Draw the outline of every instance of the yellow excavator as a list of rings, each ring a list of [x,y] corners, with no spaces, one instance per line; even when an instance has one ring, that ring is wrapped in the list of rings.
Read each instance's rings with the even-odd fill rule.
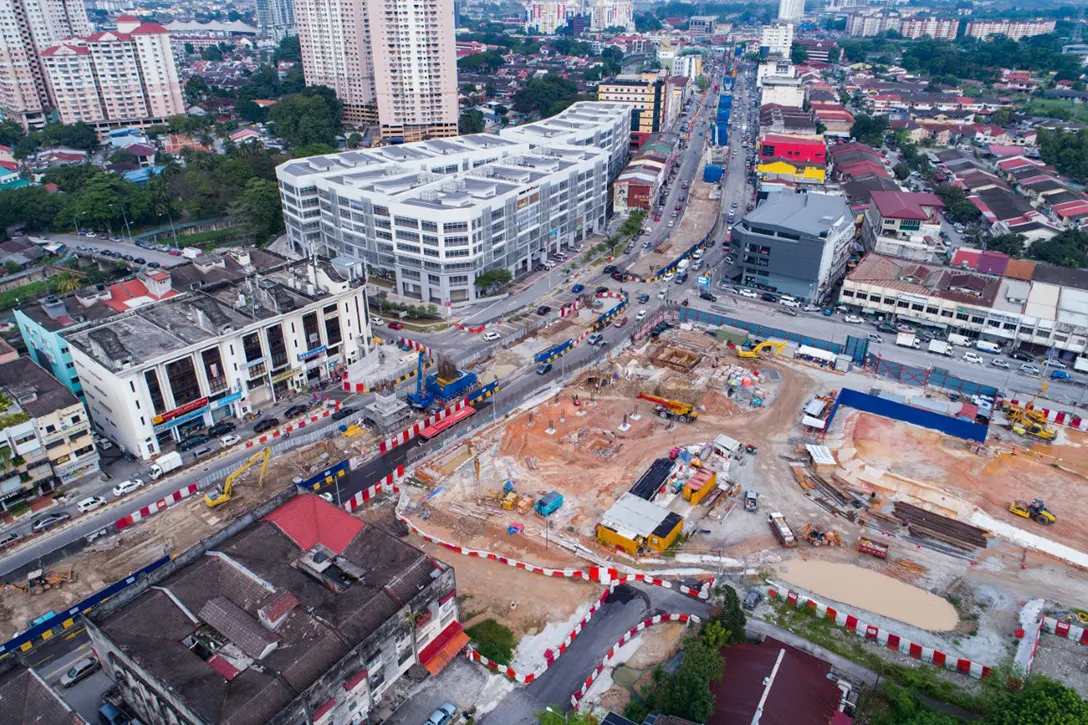
[[[1046,525],[1050,525],[1056,523],[1056,517],[1046,506],[1042,499],[1035,499],[1030,503],[1020,500],[1013,501],[1010,505],[1009,510],[1013,513],[1023,517],[1032,519],[1038,523]]]
[[[1013,405],[1007,401],[1001,401],[1000,408],[1004,413],[1012,431],[1018,435],[1036,438],[1046,442],[1053,441],[1056,437],[1056,429],[1048,422],[1045,413],[1030,408],[1037,398],[1047,390],[1048,385],[1045,381],[1038,392],[1025,405]]]
[[[740,358],[758,358],[763,351],[769,351],[776,355],[781,354],[788,344],[782,341],[772,341],[768,340],[759,343],[749,348],[737,347],[737,353]]]
[[[226,503],[232,499],[234,482],[259,460],[262,460],[259,476],[258,485],[261,485],[271,454],[270,447],[266,447],[252,456],[249,460],[238,469],[229,474],[225,480],[222,487],[218,488],[214,491],[205,494],[205,502],[208,507],[213,508]]]

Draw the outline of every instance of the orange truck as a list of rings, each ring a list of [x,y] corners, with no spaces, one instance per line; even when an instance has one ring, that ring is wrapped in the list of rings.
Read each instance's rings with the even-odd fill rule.
[[[866,553],[881,559],[887,559],[889,548],[887,544],[880,543],[864,537],[859,537],[857,541],[856,547],[859,552]]]

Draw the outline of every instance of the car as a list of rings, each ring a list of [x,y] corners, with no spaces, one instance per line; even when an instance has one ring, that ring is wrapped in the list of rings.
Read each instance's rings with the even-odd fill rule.
[[[275,417],[271,417],[260,421],[254,426],[254,432],[260,434],[277,427],[280,425],[279,419]]]
[[[864,322],[863,318],[859,316],[850,314],[844,316],[844,322],[851,324],[860,324]]]
[[[1015,360],[1030,362],[1034,360],[1033,356],[1019,349],[1013,349],[1008,352],[1009,357],[1013,358]]]
[[[876,328],[879,332],[883,332],[891,334],[897,334],[899,331],[898,327],[888,322],[881,322],[877,324]]]
[[[644,304],[648,302],[651,297],[647,294],[643,293],[644,294],[639,294],[637,299],[640,304]]]
[[[747,288],[741,288],[737,290],[737,294],[743,297],[754,299],[759,297],[759,294],[754,290]]]
[[[822,309],[819,306],[811,304],[805,304],[802,309],[805,312],[818,312]]]
[[[594,346],[606,344],[602,334],[598,333],[593,333],[587,338],[587,342],[590,346]]]
[[[457,712],[456,707],[452,704],[447,702],[442,705],[431,714],[423,725],[450,725],[454,716]]]
[[[661,218],[659,214],[654,216],[654,221],[656,222],[660,222],[661,220]]]
[[[780,300],[775,294],[768,292],[763,292],[760,296],[760,300],[767,302],[776,303]]]
[[[191,450],[196,447],[203,444],[209,440],[210,436],[206,434],[196,434],[183,439],[177,444],[177,449],[183,452]]]
[[[801,306],[800,302],[795,299],[791,298],[782,298],[779,303],[784,306],[790,308],[799,309]]]
[[[128,254],[124,254],[120,257],[126,261],[135,262],[135,257],[132,255]]]
[[[211,426],[207,431],[207,435],[210,437],[218,437],[231,432],[237,427],[233,422],[225,421]]]
[[[868,333],[866,337],[868,341],[874,342],[878,344],[883,344],[883,339],[880,335],[873,333]]]
[[[743,608],[750,611],[755,609],[760,604],[763,599],[763,593],[757,590],[752,590],[747,593],[742,604]]]
[[[1020,373],[1031,376],[1037,376],[1041,373],[1038,367],[1029,363],[1025,363],[1020,365],[1018,369]]]
[[[704,291],[700,293],[700,299],[711,302],[717,302],[717,297],[708,291]]]
[[[547,305],[542,305],[536,309],[536,314],[539,316],[545,316],[551,311],[551,307]]]
[[[602,294],[609,292],[609,288],[606,286],[598,286],[595,290],[595,294],[599,295]]]
[[[32,527],[32,532],[39,532],[44,531],[59,523],[69,520],[72,516],[65,512],[55,512],[44,515],[33,522]]]
[[[671,220],[668,223],[667,227],[670,228],[674,228],[675,226],[675,221]]]
[[[76,661],[65,673],[60,679],[60,685],[65,688],[69,688],[98,671],[102,667],[97,657],[89,656]]]
[[[675,273],[671,272],[669,272],[664,275],[663,280],[663,281],[667,283],[671,281],[675,277]]]
[[[108,527],[100,529],[89,534],[84,539],[87,544],[90,544],[99,538],[107,536],[111,534],[111,528]]]
[[[195,450],[193,454],[195,459],[201,459],[211,455],[214,451],[213,447],[208,446],[204,446]]]
[[[141,265],[146,264],[146,259],[145,259],[141,257],[135,257],[132,261],[137,264]]]
[[[160,268],[161,264],[157,261],[152,260],[146,263],[149,268]]]
[[[972,364],[979,365],[983,365],[985,362],[983,358],[976,353],[971,351],[968,351],[963,354],[962,359],[965,362]]]
[[[0,548],[6,547],[22,538],[22,534],[12,531],[0,536]]]
[[[636,315],[636,321],[642,321],[647,315],[647,311],[644,309],[640,309]]]
[[[1050,375],[1050,378],[1054,380],[1071,380],[1072,378],[1071,374],[1064,370],[1053,370]]]
[[[285,419],[291,419],[305,414],[309,408],[305,405],[299,404],[289,407],[284,413]],[[210,429],[208,433],[211,433]]]
[[[571,292],[575,294],[581,293],[585,289],[585,285],[579,283],[574,285],[571,289]]]
[[[556,263],[550,260],[547,260],[542,263],[542,266],[546,269],[553,269],[556,265]]]
[[[667,297],[668,293],[667,289],[661,289],[658,293],[657,297],[660,301],[661,300],[665,299]]]
[[[495,341],[499,340],[501,336],[498,332],[494,331],[488,331],[483,334],[483,339],[488,342]]]
[[[330,416],[335,420],[343,420],[355,414],[356,410],[354,407],[348,406],[344,406]]]
[[[392,330],[400,330],[404,329],[404,324],[398,321],[388,322],[388,328]]]
[[[679,197],[678,201],[683,202],[685,201],[686,197],[682,195],[682,196]]]
[[[1001,369],[1010,369],[1010,364],[1006,361],[1004,359],[995,357],[991,361],[991,366]]]
[[[606,265],[601,271],[605,274],[610,274],[615,271],[616,271],[617,267],[616,265]]]
[[[550,363],[545,363],[539,366],[536,371],[537,375],[542,375],[546,374],[551,371],[553,367],[552,363],[548,362]]]
[[[372,317],[371,322],[372,326],[379,326],[377,327],[383,326],[386,324],[385,320],[379,317]]]
[[[100,496],[90,496],[79,501],[76,505],[77,510],[81,513],[86,513],[106,504],[107,500]]]
[[[179,250],[175,249],[171,249],[166,252],[171,256],[173,256],[177,257],[182,256],[182,254]]]
[[[219,438],[220,443],[223,448],[231,447],[242,440],[241,436],[231,433]]]
[[[1067,368],[1066,364],[1060,360],[1056,358],[1048,358],[1046,363],[1050,368],[1063,370]]]
[[[145,482],[139,478],[135,478],[133,479],[125,480],[115,485],[112,490],[113,496],[119,498],[144,486]]]

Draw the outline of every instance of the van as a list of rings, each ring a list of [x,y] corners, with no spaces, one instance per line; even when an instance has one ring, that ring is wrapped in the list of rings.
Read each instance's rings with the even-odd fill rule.
[[[948,343],[955,346],[969,346],[971,343],[968,337],[955,333],[950,333],[948,336]]]
[[[985,363],[982,357],[976,353],[969,351],[964,353],[962,357],[963,361],[973,364],[981,365]]]
[[[999,354],[1001,350],[1000,346],[994,343],[982,340],[975,341],[975,348],[983,352],[986,352],[992,354]]]

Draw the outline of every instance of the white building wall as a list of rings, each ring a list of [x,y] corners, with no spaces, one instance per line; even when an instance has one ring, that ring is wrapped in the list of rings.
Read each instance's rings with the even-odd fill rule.
[[[794,37],[794,25],[788,24],[776,24],[764,26],[761,31],[761,48],[767,48],[769,54],[778,54],[789,57]]]

